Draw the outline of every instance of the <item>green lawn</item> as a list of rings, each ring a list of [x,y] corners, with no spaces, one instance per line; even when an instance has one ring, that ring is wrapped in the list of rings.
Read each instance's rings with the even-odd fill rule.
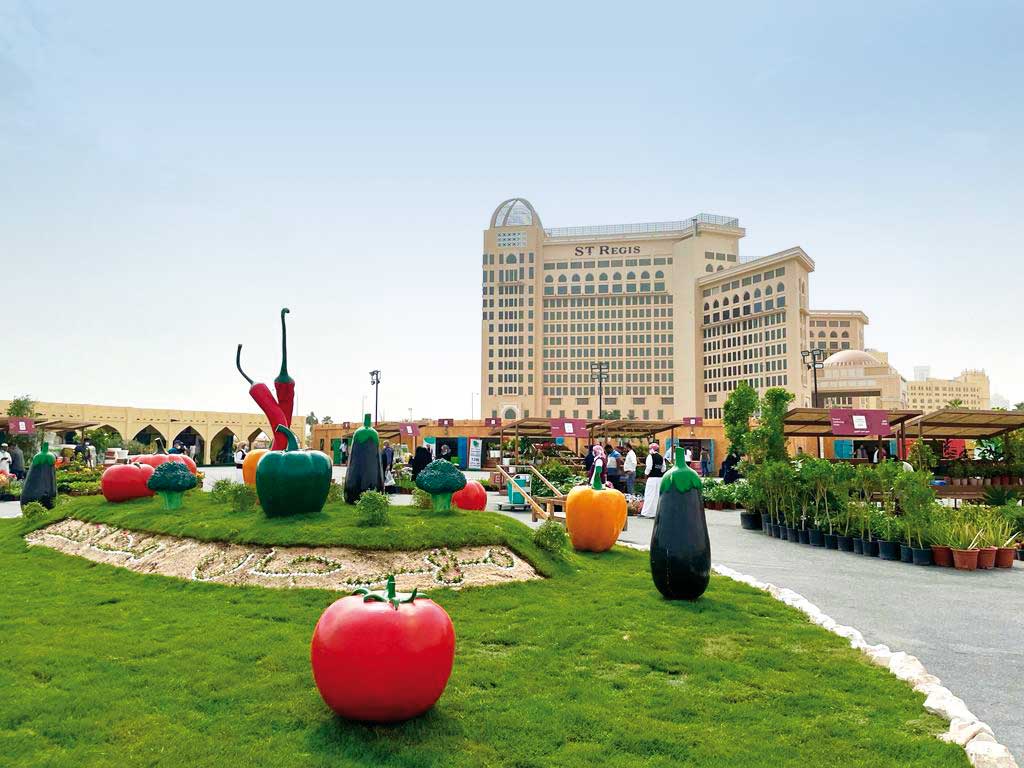
[[[644,554],[624,549],[547,565],[554,577],[540,582],[431,593],[451,614],[458,637],[455,667],[448,689],[435,709],[420,719],[398,726],[372,727],[340,721],[325,708],[311,683],[308,643],[319,613],[338,595],[321,591],[238,588],[143,575],[23,545],[24,522],[0,522],[0,569],[5,583],[0,609],[0,759],[3,766],[530,766],[582,768],[592,766],[967,766],[963,749],[935,740],[946,724],[924,713],[921,696],[767,595],[718,577],[697,604],[668,603],[653,589]],[[71,506],[75,515],[137,528],[265,543],[352,544],[384,534],[346,524],[344,507],[294,525],[202,509],[166,514],[145,503],[115,507],[84,499]],[[412,511],[397,516],[386,542],[474,543],[490,533],[524,554],[530,537],[523,527],[488,514],[418,519]]]

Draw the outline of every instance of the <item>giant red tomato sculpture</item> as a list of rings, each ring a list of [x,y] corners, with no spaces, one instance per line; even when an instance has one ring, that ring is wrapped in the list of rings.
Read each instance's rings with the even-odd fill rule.
[[[463,510],[485,510],[487,502],[487,492],[479,481],[468,480],[463,488],[453,494],[451,502],[456,507]]]
[[[147,483],[155,471],[152,466],[136,464],[120,464],[108,467],[101,476],[101,490],[106,500],[110,502],[119,502],[137,498],[150,497],[156,493],[148,488]]]
[[[444,691],[452,669],[455,644],[454,628],[448,614],[436,603],[420,595],[396,593],[394,578],[389,576],[386,593],[363,590],[335,602],[324,611],[314,630],[311,647],[312,670],[317,687],[324,701],[341,716],[353,720],[382,723],[403,721],[421,714],[431,708]]]

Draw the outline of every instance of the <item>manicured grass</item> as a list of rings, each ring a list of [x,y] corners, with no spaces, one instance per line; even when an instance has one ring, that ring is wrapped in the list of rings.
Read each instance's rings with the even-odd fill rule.
[[[239,588],[137,574],[43,549],[26,550],[20,521],[0,521],[0,571],[5,581],[0,613],[0,760],[4,766],[371,766],[441,768],[445,766],[589,767],[748,766],[967,766],[963,750],[933,738],[945,725],[921,709],[922,697],[832,636],[762,593],[717,577],[697,604],[666,603],[652,586],[644,554],[620,548],[601,555],[573,556],[546,581],[431,593],[453,618],[458,638],[454,672],[445,695],[430,714],[402,725],[374,727],[344,722],[327,711],[313,685],[308,662],[308,642],[319,613],[338,595],[321,591]],[[111,523],[153,529],[171,519],[141,504],[122,507]],[[224,530],[226,519],[198,517],[159,529],[177,533]],[[234,520],[238,538],[266,543],[270,530],[260,520]],[[300,522],[302,543],[326,543],[330,536],[319,524]]]
[[[392,506],[390,514],[391,522],[388,526],[370,527],[360,525],[355,507],[340,502],[328,504],[320,514],[269,518],[257,509],[248,515],[234,512],[228,504],[213,502],[209,493],[197,492],[187,493],[182,510],[166,511],[157,497],[113,504],[98,496],[74,498],[62,505],[43,521],[36,521],[32,527],[39,527],[62,517],[107,523],[128,529],[164,533],[207,540],[222,540],[262,545],[323,546],[345,546],[362,549],[389,550],[415,550],[446,546],[450,547],[501,544],[511,547],[544,575],[551,575],[559,564],[532,544],[532,530],[509,517],[491,512],[465,512],[435,513],[404,506]]]

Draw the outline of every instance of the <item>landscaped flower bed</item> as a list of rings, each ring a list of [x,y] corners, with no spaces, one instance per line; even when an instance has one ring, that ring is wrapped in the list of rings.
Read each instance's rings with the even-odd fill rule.
[[[1024,512],[1014,493],[990,494],[991,504],[963,504],[959,509],[937,503],[929,470],[905,471],[901,463],[889,462],[878,465],[834,463],[822,459],[804,458],[797,462],[774,461],[748,467],[748,497],[760,514],[765,534],[797,543],[921,565],[951,566],[962,569],[1011,568],[1015,559],[1024,559]]]

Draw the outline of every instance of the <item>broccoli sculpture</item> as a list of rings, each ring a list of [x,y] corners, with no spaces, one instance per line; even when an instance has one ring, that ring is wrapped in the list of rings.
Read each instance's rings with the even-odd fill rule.
[[[197,485],[196,477],[191,473],[186,465],[175,462],[168,462],[158,466],[147,482],[147,487],[161,496],[165,510],[175,510],[181,508],[183,494]]]
[[[430,494],[434,511],[449,511],[451,507],[451,499],[453,494],[466,486],[466,479],[462,472],[451,462],[439,459],[431,462],[418,474],[415,483],[420,489]]]

